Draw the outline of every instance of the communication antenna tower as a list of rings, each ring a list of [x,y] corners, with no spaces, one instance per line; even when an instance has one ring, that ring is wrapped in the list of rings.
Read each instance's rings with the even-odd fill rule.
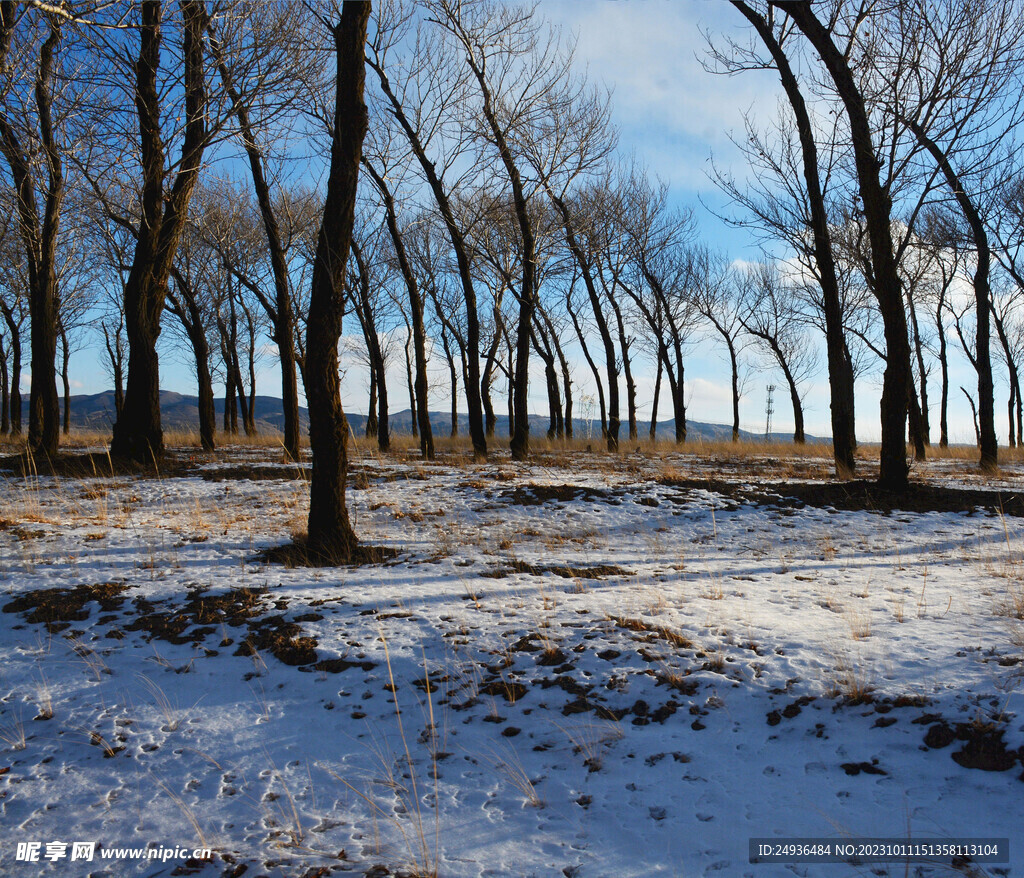
[[[765,434],[766,440],[769,436],[771,431],[771,421],[774,410],[773,401],[773,394],[776,388],[774,384],[767,385],[766,410],[766,429]]]

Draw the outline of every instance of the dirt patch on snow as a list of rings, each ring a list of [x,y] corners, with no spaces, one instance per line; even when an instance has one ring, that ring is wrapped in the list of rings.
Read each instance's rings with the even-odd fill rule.
[[[22,613],[28,622],[44,624],[50,632],[58,632],[67,629],[72,622],[87,620],[91,611],[87,605],[95,601],[103,611],[110,612],[120,609],[125,600],[123,593],[131,586],[113,582],[76,586],[72,588],[51,588],[27,592],[2,607],[4,613]]]
[[[969,514],[979,511],[994,515],[1001,514],[1024,518],[1024,493],[955,488],[911,482],[904,491],[883,490],[876,483],[865,481],[824,483],[789,483],[766,486],[766,489],[784,498],[791,498],[804,505],[848,511],[873,511],[887,514],[897,511],[920,513],[937,512],[965,512]]]

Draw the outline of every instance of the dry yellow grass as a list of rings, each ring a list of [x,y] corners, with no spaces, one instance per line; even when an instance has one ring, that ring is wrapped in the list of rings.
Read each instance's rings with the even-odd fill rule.
[[[779,441],[714,441],[696,438],[679,445],[671,440],[650,441],[646,436],[637,440],[621,439],[618,451],[609,452],[600,436],[550,440],[543,435],[530,436],[531,460],[541,465],[582,467],[593,470],[623,472],[625,468],[641,466],[644,460],[661,460],[682,455],[713,465],[719,464],[732,467],[751,461],[785,473],[787,466],[796,466],[789,475],[807,477],[828,477],[832,468],[832,451],[830,443],[814,442],[802,445]],[[455,437],[435,433],[434,444],[437,457],[447,465],[472,462],[472,448],[467,433]],[[253,436],[216,433],[217,449],[250,448],[282,449],[283,437],[277,431],[266,431]],[[936,445],[928,448],[928,461],[962,462],[966,473],[977,464],[978,452],[973,445],[960,445],[940,448]],[[110,431],[73,429],[69,436],[61,436],[61,448],[69,450],[109,447]],[[392,435],[390,457],[408,461],[420,460],[419,439],[406,433]],[[198,450],[201,446],[198,431],[167,430],[164,443],[171,449]],[[871,479],[879,454],[879,445],[865,442],[858,447],[859,476]],[[354,456],[381,457],[375,440],[353,433]],[[508,459],[508,437],[497,435],[488,442],[491,460],[500,461]],[[25,449],[26,442],[23,436],[0,436],[0,453],[17,453]],[[999,461],[1004,464],[1024,464],[1024,448],[1003,447],[999,449]],[[308,437],[303,437],[302,447],[308,450]]]

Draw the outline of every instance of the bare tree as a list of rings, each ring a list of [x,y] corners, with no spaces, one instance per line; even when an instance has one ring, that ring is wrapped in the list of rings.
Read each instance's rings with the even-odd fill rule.
[[[385,209],[385,221],[392,241],[393,249],[400,271],[408,292],[415,365],[415,404],[414,415],[417,421],[422,456],[427,460],[434,459],[433,434],[429,415],[427,371],[426,337],[424,318],[424,302],[406,250],[399,224],[398,211],[391,187],[388,183],[389,169],[384,158],[379,153],[372,162],[365,153],[362,162],[364,169],[374,184]],[[376,169],[374,161],[382,163],[381,172]]]
[[[776,266],[760,262],[749,271],[743,281],[741,295],[742,302],[739,318],[743,326],[782,370],[790,395],[794,416],[794,442],[802,445],[805,441],[803,404],[800,386],[813,374],[817,364],[816,352],[807,335],[806,329],[797,318],[798,307],[792,286],[786,283]]]
[[[385,2],[380,5],[375,21],[374,37],[367,47],[366,64],[376,75],[382,99],[380,113],[393,119],[405,137],[443,220],[456,260],[463,297],[467,339],[466,347],[467,377],[465,383],[470,435],[476,459],[486,459],[487,447],[481,393],[480,351],[481,347],[480,324],[476,293],[465,234],[453,206],[453,193],[457,191],[459,182],[450,178],[476,173],[473,169],[464,171],[466,135],[457,123],[458,107],[466,99],[467,77],[461,61],[422,28],[407,5],[396,2]],[[402,45],[411,45],[406,59],[395,58]]]
[[[787,37],[786,28],[778,26],[771,6],[761,12],[742,0],[733,0],[733,5],[751,24],[770,55],[771,63],[778,72],[794,119],[799,146],[799,162],[791,152],[771,160],[763,142],[750,131],[751,156],[764,158],[783,188],[788,188],[793,211],[780,206],[774,192],[765,200],[742,191],[731,182],[719,177],[727,190],[751,211],[761,224],[782,234],[805,259],[819,284],[830,380],[833,452],[837,476],[850,476],[855,471],[854,369],[845,337],[840,288],[831,236],[825,186],[822,181],[819,150],[810,112],[795,70],[784,47]],[[732,73],[746,66],[763,67],[765,62],[734,44],[732,58],[716,51],[715,59]]]
[[[353,237],[352,254],[355,259],[355,309],[365,340],[370,367],[371,393],[367,424],[367,438],[376,438],[379,451],[385,453],[390,450],[390,430],[385,350],[379,324],[380,310],[377,303],[380,296],[373,293],[381,287],[381,260],[364,257],[362,246]]]
[[[881,44],[891,48],[871,55],[880,75],[894,85],[886,97],[890,114],[910,130],[922,150],[934,163],[965,220],[974,257],[977,350],[974,357],[978,374],[978,405],[982,468],[992,469],[997,463],[990,350],[991,296],[991,254],[987,224],[983,215],[989,213],[1002,186],[1008,155],[1018,149],[1013,133],[1024,116],[1020,69],[1024,61],[1024,26],[1016,0],[987,0],[981,3],[957,0],[919,1],[900,5],[882,19]]]
[[[699,249],[695,254],[697,269],[694,274],[694,283],[690,291],[695,308],[721,338],[727,349],[730,366],[733,421],[732,428],[732,442],[739,441],[740,419],[739,413],[740,391],[739,354],[743,346],[742,340],[744,308],[741,299],[745,279],[739,271],[730,266],[725,256],[706,249]]]
[[[180,159],[168,165],[167,146],[177,135],[168,131],[164,117],[166,90],[161,88],[165,17],[162,0],[143,0],[136,28],[140,38],[133,62],[128,46],[111,45],[106,57],[123,70],[126,78],[132,83],[131,98],[135,108],[142,176],[135,250],[125,288],[125,324],[130,349],[124,405],[114,425],[111,454],[145,463],[163,455],[164,447],[160,416],[158,355],[156,349],[167,286],[177,246],[187,221],[188,207],[210,135],[203,36],[209,22],[204,0],[181,0],[181,86],[184,98]]]
[[[628,278],[620,279],[619,286],[631,298],[656,340],[658,355],[669,383],[674,419],[675,438],[678,443],[685,442],[687,433],[686,414],[684,350],[697,324],[698,315],[688,294],[694,267],[691,243],[693,234],[692,218],[689,214],[670,210],[667,205],[665,187],[654,190],[643,180],[634,179],[630,187],[623,195],[623,222],[629,239],[631,272]]]
[[[59,319],[58,310],[58,249],[62,208],[66,190],[64,146],[61,140],[64,120],[54,106],[66,20],[60,13],[4,0],[0,4],[0,67],[6,80],[3,84],[4,100],[0,107],[0,150],[6,161],[16,198],[18,228],[26,256],[28,309],[30,317],[32,363],[29,411],[29,451],[50,457],[57,453],[60,431],[59,401],[54,376]],[[73,118],[76,112],[69,106],[63,110]],[[62,96],[71,100],[69,87]]]
[[[370,3],[347,0],[337,22],[331,24],[336,58],[336,79],[329,177],[313,270],[310,305],[306,333],[306,388],[310,417],[310,442],[313,456],[307,548],[310,563],[330,565],[350,562],[355,556],[358,542],[350,522],[346,501],[349,426],[340,400],[338,349],[344,311],[346,268],[351,245],[362,145],[367,129],[367,110],[364,101],[364,52]]]
[[[518,141],[532,139],[519,136],[522,131],[530,129],[544,97],[553,94],[570,63],[571,53],[563,52],[557,36],[537,17],[533,8],[509,6],[489,0],[431,0],[430,9],[440,27],[453,36],[476,84],[483,124],[478,127],[481,138],[497,153],[509,186],[520,238],[521,268],[516,292],[519,308],[516,333],[513,393],[515,418],[510,447],[513,460],[527,460],[529,453],[529,420],[528,397],[529,361],[537,300],[537,238],[529,203],[534,194],[523,174],[528,165]]]
[[[21,395],[22,343],[23,330],[28,317],[28,309],[25,302],[24,291],[27,285],[26,258],[24,249],[11,232],[11,214],[5,214],[5,219],[0,219],[0,298],[0,309],[8,335],[8,347],[11,363],[9,389],[3,413],[3,422],[12,436],[20,436],[22,432],[22,399]]]
[[[273,298],[260,290],[253,291],[271,322],[281,370],[285,453],[293,460],[299,459],[300,435],[295,347],[295,323],[288,265],[287,242],[279,213],[289,202],[273,196],[272,133],[278,118],[294,116],[305,89],[317,80],[316,70],[322,66],[323,56],[311,46],[309,17],[303,4],[283,2],[246,2],[225,18],[227,34],[211,30],[210,46],[233,113],[238,123],[238,136],[244,148],[265,234],[273,282]]]
[[[905,431],[910,381],[910,355],[906,319],[892,236],[891,198],[879,179],[880,165],[865,100],[847,54],[835,42],[837,22],[823,23],[816,15],[809,0],[770,0],[771,5],[786,12],[813,48],[827,71],[846,113],[861,203],[870,242],[873,288],[882,316],[886,342],[886,360],[881,403],[881,445],[879,483],[885,488],[899,490],[906,486],[908,477]],[[848,28],[854,35],[863,18],[855,18]]]

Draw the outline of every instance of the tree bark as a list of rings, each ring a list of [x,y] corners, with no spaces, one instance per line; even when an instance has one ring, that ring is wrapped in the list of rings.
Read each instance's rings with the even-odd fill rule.
[[[234,83],[218,41],[211,38],[210,44],[239,125],[242,142],[248,159],[253,185],[267,237],[268,249],[275,287],[275,298],[273,306],[261,297],[261,302],[273,325],[273,338],[278,349],[282,378],[282,398],[284,422],[284,450],[289,459],[297,461],[299,457],[301,437],[294,341],[295,323],[291,297],[286,255],[264,168],[264,158],[255,138],[247,107]]]
[[[833,455],[836,474],[843,478],[852,476],[855,470],[854,376],[852,363],[845,340],[838,280],[825,202],[820,180],[817,148],[810,117],[794,71],[767,21],[741,0],[733,0],[733,4],[753,25],[772,56],[794,115],[801,148],[803,173],[810,211],[810,224],[822,295],[831,397],[831,421],[833,437]],[[738,415],[735,414],[734,437],[738,437]],[[734,388],[734,405],[738,410],[738,402]]]
[[[394,199],[384,177],[363,157],[362,164],[373,180],[384,202],[386,223],[392,240],[402,276],[409,294],[415,362],[416,407],[413,413],[418,422],[421,453],[424,459],[433,460],[435,455],[432,429],[429,416],[429,409],[425,327],[423,298],[408,258],[398,223]]]
[[[455,256],[466,309],[466,348],[468,379],[465,383],[468,413],[469,430],[475,458],[479,461],[486,460],[487,448],[481,392],[480,351],[480,332],[479,317],[469,252],[464,235],[457,222],[447,193],[437,173],[436,167],[427,155],[418,133],[410,123],[382,67],[367,57],[366,63],[378,76],[382,90],[391,105],[392,113],[406,134],[414,155],[419,163],[445,224]]]
[[[656,443],[658,407],[663,376],[663,364],[660,354],[657,358],[656,378],[654,387],[649,432],[649,438],[652,443]]]
[[[49,35],[41,47],[34,85],[39,131],[39,144],[46,168],[47,181],[43,192],[43,214],[41,219],[36,197],[37,188],[26,150],[5,112],[0,109],[0,148],[8,162],[17,196],[19,227],[27,257],[31,363],[32,367],[29,409],[29,450],[36,455],[52,457],[58,452],[60,431],[60,406],[55,380],[58,313],[56,253],[60,216],[65,190],[62,162],[53,127],[51,86],[53,78],[53,60],[62,38],[57,16],[48,16]],[[14,25],[15,4],[4,3],[0,12],[0,37],[5,57]],[[20,393],[18,420],[20,433]]]
[[[206,123],[207,101],[204,75],[203,38],[207,17],[202,0],[181,0],[184,37],[185,130],[181,166],[170,190],[165,189],[164,145],[161,134],[159,73],[161,38],[161,0],[144,0],[142,4],[141,38],[135,84],[143,178],[140,206],[141,218],[134,256],[124,292],[126,327],[129,346],[128,375],[123,408],[114,425],[111,455],[149,463],[162,457],[164,448],[159,395],[159,364],[156,348],[169,274],[188,213],[188,206],[201,166],[207,135]]]
[[[351,562],[359,541],[351,526],[346,503],[349,426],[341,404],[338,353],[344,307],[347,260],[351,246],[362,144],[369,124],[364,98],[364,48],[371,3],[346,0],[338,23],[333,30],[336,59],[335,105],[329,179],[313,269],[306,341],[306,391],[309,404],[311,450],[313,455],[307,549],[312,562],[327,564]]]
[[[376,438],[379,452],[386,453],[390,450],[390,435],[386,372],[386,365],[376,328],[376,323],[370,298],[370,285],[368,272],[358,243],[353,239],[352,251],[357,263],[359,274],[357,310],[366,342],[371,368],[371,397],[367,423],[367,438]]]
[[[850,125],[851,138],[862,204],[868,228],[875,295],[882,315],[886,342],[886,364],[880,408],[881,422],[880,485],[891,490],[903,490],[908,483],[908,467],[906,457],[907,387],[910,374],[910,355],[905,311],[893,248],[891,228],[891,199],[879,180],[879,166],[863,96],[859,90],[848,60],[835,45],[827,28],[817,19],[809,0],[769,0],[773,5],[785,11],[813,46],[828,71],[846,111]]]
[[[8,435],[10,431],[9,403],[10,395],[9,377],[7,369],[8,363],[8,350],[3,344],[2,338],[0,338],[0,435]]]
[[[201,448],[207,452],[215,450],[216,416],[210,364],[210,352],[203,315],[194,291],[182,273],[174,268],[172,272],[178,292],[178,296],[168,293],[166,307],[181,322],[192,348],[195,362],[198,392],[198,410]],[[113,356],[108,339],[108,352]],[[115,382],[119,368],[115,366]]]
[[[64,394],[63,399],[63,412],[62,431],[65,436],[69,436],[71,423],[70,408],[70,396],[71,398],[69,371],[70,349],[66,331],[62,323],[59,326],[61,346],[61,374]]]
[[[20,436],[22,432],[22,402],[20,386],[21,381],[22,353],[21,337],[19,324],[15,317],[13,308],[0,303],[0,308],[11,335],[11,372],[9,405],[10,421],[10,436]]]
[[[990,285],[991,253],[984,221],[945,153],[927,134],[920,124],[910,120],[907,125],[919,142],[930,154],[942,173],[970,228],[977,255],[973,281],[976,305],[975,367],[978,375],[978,421],[980,433],[980,464],[983,469],[994,470],[998,463],[998,448],[994,419],[994,392],[990,351],[991,290]]]

